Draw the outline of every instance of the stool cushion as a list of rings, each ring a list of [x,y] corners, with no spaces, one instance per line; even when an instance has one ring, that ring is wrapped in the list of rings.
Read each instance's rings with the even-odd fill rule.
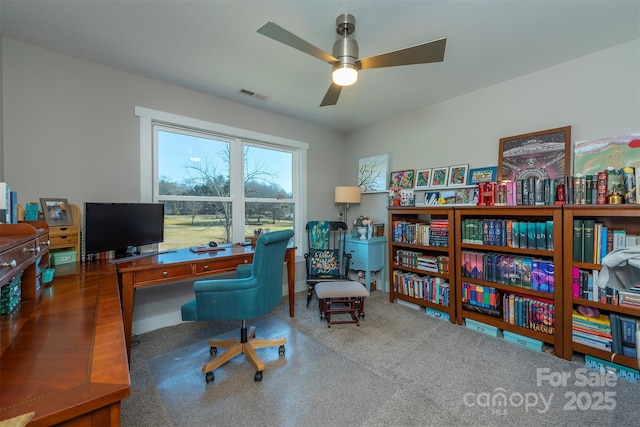
[[[334,282],[322,282],[315,285],[315,291],[319,299],[331,298],[354,297],[368,297],[369,293],[365,287],[360,282],[354,281],[338,281]]]

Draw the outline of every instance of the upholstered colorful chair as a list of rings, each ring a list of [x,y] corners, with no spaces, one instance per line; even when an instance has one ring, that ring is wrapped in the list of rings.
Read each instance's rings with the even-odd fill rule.
[[[266,339],[255,339],[255,326],[247,330],[246,319],[254,319],[265,315],[281,302],[282,296],[283,264],[288,242],[294,234],[292,230],[284,230],[262,234],[257,241],[252,264],[239,265],[236,270],[237,278],[233,279],[207,280],[196,281],[193,286],[196,298],[181,307],[182,319],[186,321],[243,320],[239,340],[208,340],[211,355],[216,355],[218,346],[228,349],[202,367],[207,383],[214,381],[215,377],[213,371],[237,355],[242,354],[256,367],[255,381],[261,381],[265,365],[256,353],[256,349],[279,346],[279,354],[284,354],[286,338]]]
[[[328,282],[343,281],[347,280],[347,276],[349,264],[349,255],[344,252],[344,242],[341,238],[348,228],[344,222],[338,221],[310,221],[306,224],[306,228],[308,235],[308,241],[309,251],[305,254],[308,291],[307,298],[307,308],[315,291],[315,284],[323,282]]]

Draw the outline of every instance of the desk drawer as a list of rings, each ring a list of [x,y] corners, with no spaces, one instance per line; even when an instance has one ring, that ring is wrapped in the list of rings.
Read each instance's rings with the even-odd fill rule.
[[[349,264],[349,268],[352,270],[367,270],[366,265],[364,262],[355,261],[351,260]]]
[[[252,254],[248,254],[243,256],[229,258],[215,259],[199,262],[197,262],[195,268],[196,268],[195,275],[205,275],[219,272],[234,271],[237,265],[250,263],[252,259]]]
[[[26,265],[36,257],[36,244],[34,239],[3,252],[0,256],[0,283],[4,283],[5,279],[10,278],[16,275],[25,268]]]
[[[79,226],[67,226],[65,227],[51,227],[49,230],[49,235],[51,240],[58,237],[73,236],[78,236],[79,232]]]
[[[45,234],[38,236],[36,240],[38,248],[39,246],[40,248],[40,252],[44,254],[44,251],[50,247],[50,239],[48,234]]]
[[[191,264],[181,264],[183,265],[168,266],[146,270],[143,270],[134,272],[134,283],[135,285],[147,282],[170,281],[187,278],[192,276],[192,271]]]

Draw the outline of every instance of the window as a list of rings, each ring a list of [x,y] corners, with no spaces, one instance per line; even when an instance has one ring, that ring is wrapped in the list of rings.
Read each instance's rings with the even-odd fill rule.
[[[306,187],[306,154],[307,144],[137,107],[136,112],[141,122],[141,200],[165,203],[165,238],[159,249],[179,248],[205,244],[212,240],[218,243],[237,243],[246,241],[256,233],[293,227],[297,236],[304,236],[304,224],[306,200],[301,189]]]

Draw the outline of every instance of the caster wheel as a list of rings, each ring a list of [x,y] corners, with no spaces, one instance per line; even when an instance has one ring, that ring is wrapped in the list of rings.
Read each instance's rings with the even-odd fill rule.
[[[211,346],[210,349],[210,355],[214,356],[215,355],[217,354],[217,347]]]
[[[213,372],[207,372],[206,375],[206,383],[209,383],[214,381],[215,377]]]
[[[279,346],[278,354],[281,355],[279,354],[283,354],[285,353],[285,349],[284,345],[280,345],[282,346]]]
[[[254,376],[254,381],[258,382],[262,381],[263,372],[258,370]]]

